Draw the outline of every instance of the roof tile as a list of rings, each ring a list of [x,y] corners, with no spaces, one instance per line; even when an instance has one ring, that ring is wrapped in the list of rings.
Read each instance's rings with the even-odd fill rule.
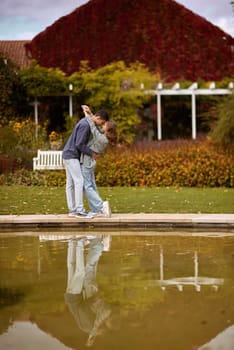
[[[28,57],[25,45],[31,41],[27,40],[0,40],[0,52],[7,56],[10,59],[14,62],[21,67],[25,67],[29,66],[30,60],[30,58]]]

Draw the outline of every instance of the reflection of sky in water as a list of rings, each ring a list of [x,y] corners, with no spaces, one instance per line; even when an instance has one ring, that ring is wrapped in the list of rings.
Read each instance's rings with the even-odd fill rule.
[[[8,328],[7,332],[3,333],[0,337],[0,341],[1,349],[5,349],[5,350],[9,349],[26,350],[43,350],[50,349],[63,350],[67,350],[71,349],[67,347],[55,338],[40,330],[37,325],[29,322],[23,322],[15,321],[13,325]]]
[[[189,236],[161,235],[116,235],[100,234],[83,237],[75,236],[71,234],[61,236],[57,234],[34,236],[0,236],[0,349],[24,350],[31,349],[41,350],[85,349],[87,344],[94,344],[96,349],[113,349],[184,350],[204,349],[203,344],[216,344],[207,349],[214,349],[217,344],[225,343],[225,350],[232,350],[233,339],[234,309],[234,273],[233,269],[234,249],[234,237],[218,235],[211,237],[204,237],[198,233],[196,237]],[[93,314],[93,324],[86,323],[92,319],[86,317]]]

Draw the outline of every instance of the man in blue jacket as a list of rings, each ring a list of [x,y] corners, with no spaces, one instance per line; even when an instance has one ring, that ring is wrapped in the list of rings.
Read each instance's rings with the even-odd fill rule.
[[[67,142],[63,150],[63,159],[65,167],[66,173],[66,193],[67,203],[69,211],[69,216],[80,218],[91,218],[92,216],[88,215],[84,208],[83,201],[83,185],[84,183],[80,163],[80,158],[81,152],[88,155],[95,159],[97,158],[97,154],[90,148],[87,145],[89,141],[92,137],[90,126],[86,118],[82,118],[75,126],[74,129]],[[100,110],[93,115],[92,119],[96,125],[101,126],[107,121],[109,120],[109,116],[106,110]]]

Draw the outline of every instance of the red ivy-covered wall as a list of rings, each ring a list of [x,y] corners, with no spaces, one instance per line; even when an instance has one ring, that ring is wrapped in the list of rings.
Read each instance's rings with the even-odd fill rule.
[[[168,81],[174,81],[180,79],[184,79],[193,81],[199,79],[218,81],[226,77],[234,77],[234,39],[229,35],[203,18],[195,14],[173,0],[92,0],[80,7],[70,14],[61,18],[34,38],[27,47],[31,54],[32,58],[36,59],[40,65],[47,67],[59,67],[68,74],[78,70],[80,61],[88,60],[91,67],[95,69],[114,61],[122,60],[128,63],[138,61],[146,64],[152,72],[159,72],[162,78]]]

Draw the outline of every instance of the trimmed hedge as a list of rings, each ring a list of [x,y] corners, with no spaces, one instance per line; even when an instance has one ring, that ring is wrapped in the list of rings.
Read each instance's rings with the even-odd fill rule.
[[[127,147],[119,146],[114,150],[110,150],[100,157],[97,163],[96,172],[96,181],[98,186],[144,186],[148,187],[163,186],[194,187],[234,187],[234,155],[217,149],[207,142],[183,141],[181,142],[156,142],[149,144],[139,144],[135,146]],[[0,184],[6,184],[11,185],[16,184],[46,186],[64,186],[66,181],[65,171],[54,171],[34,172],[22,169],[14,173],[0,176]]]
[[[119,149],[115,152],[105,154],[103,158],[99,160],[96,171],[96,181],[99,186],[169,186],[192,187],[233,187],[234,183],[234,157],[230,154],[224,153],[216,149],[207,143],[191,142],[177,145],[172,143],[168,146],[149,148],[145,148],[137,147],[133,149]]]

